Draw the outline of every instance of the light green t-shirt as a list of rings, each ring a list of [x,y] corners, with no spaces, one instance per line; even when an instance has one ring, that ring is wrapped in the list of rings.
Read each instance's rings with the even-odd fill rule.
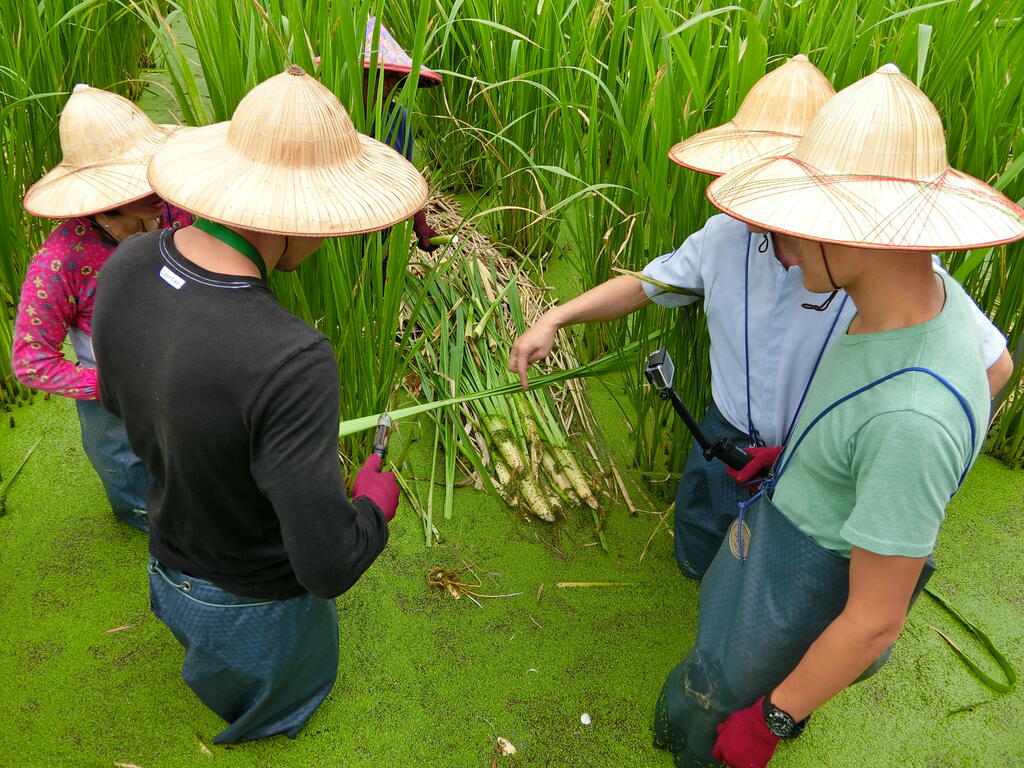
[[[839,336],[823,358],[787,449],[793,458],[779,479],[773,499],[786,516],[817,543],[848,557],[852,545],[882,555],[921,557],[931,554],[946,505],[964,470],[976,457],[986,431],[990,408],[989,393],[977,324],[972,317],[970,300],[956,281],[944,274],[946,301],[940,314],[929,322],[893,331]],[[795,442],[810,422],[831,403],[884,375],[911,366],[927,368],[944,377],[963,395],[973,414],[976,427],[975,442],[971,444],[969,420],[954,394],[927,373],[903,373],[841,404],[813,426],[794,453]]]

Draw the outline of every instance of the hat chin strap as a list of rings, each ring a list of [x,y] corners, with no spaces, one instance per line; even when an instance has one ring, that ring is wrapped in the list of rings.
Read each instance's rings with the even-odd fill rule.
[[[820,304],[802,303],[801,307],[805,309],[821,312],[825,311],[836,296],[841,287],[837,285],[832,276],[826,256],[821,243],[817,243],[829,280],[834,289],[826,299]]]

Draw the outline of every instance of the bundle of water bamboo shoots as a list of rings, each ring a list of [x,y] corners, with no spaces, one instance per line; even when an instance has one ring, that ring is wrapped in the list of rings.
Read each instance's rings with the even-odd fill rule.
[[[548,522],[573,509],[590,508],[597,535],[603,546],[603,509],[600,499],[613,491],[613,479],[597,447],[596,428],[582,381],[572,380],[555,393],[547,390],[479,400],[439,414],[438,432],[445,452],[447,484],[453,481],[457,452],[479,486],[492,488],[510,505]],[[513,341],[549,307],[548,290],[535,284],[512,257],[503,254],[460,215],[457,202],[434,196],[427,213],[438,230],[458,233],[458,246],[439,249],[430,255],[419,254],[410,269],[434,276],[426,303],[417,308],[418,325],[424,337],[417,363],[423,398],[443,398],[486,389],[517,379],[505,366]],[[553,368],[573,368],[579,365],[566,343],[557,343],[548,361]]]

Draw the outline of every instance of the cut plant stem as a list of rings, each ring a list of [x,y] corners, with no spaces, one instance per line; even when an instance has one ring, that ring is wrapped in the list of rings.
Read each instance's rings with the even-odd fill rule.
[[[643,586],[642,584],[633,582],[557,582],[555,587],[562,588],[578,588],[601,587],[639,586]]]
[[[34,452],[42,440],[42,435],[35,442],[27,452],[13,472],[0,485],[0,516],[6,515],[6,500],[7,494],[11,486]]]

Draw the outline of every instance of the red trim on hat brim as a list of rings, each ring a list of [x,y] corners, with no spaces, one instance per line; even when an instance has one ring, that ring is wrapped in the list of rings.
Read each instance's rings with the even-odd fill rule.
[[[674,157],[670,150],[668,154],[670,161],[680,167],[717,177],[724,175],[725,171],[721,171],[700,167],[694,164],[690,164],[682,162]]]
[[[419,74],[419,84],[424,87],[433,87],[440,84],[442,80],[441,76],[437,73],[425,67],[420,67]],[[379,69],[389,72],[408,75],[412,71],[411,66],[391,63],[382,61],[378,59],[377,65]],[[364,69],[370,69],[371,65],[370,61],[364,59]]]
[[[963,251],[997,247],[1021,240],[1020,235],[969,245],[895,245],[810,236],[806,233],[800,233],[756,220],[740,214],[717,199],[710,188],[719,180],[717,178],[705,188],[705,196],[714,207],[731,217],[765,230],[787,235],[812,242],[841,245],[864,249],[914,252]],[[781,160],[789,160],[820,180],[828,178],[828,174],[814,174],[809,171],[814,167],[790,155],[779,157],[760,158],[766,165]],[[850,174],[834,181],[846,181],[851,180],[916,182],[912,179],[901,179],[870,174]],[[994,192],[1015,208],[1024,213],[1024,209],[1001,192],[993,188]],[[987,186],[978,179],[948,166],[942,175],[954,172],[964,175]],[[934,185],[938,183],[933,181],[928,183]]]
[[[1020,240],[1019,236],[1013,237],[967,246],[956,245],[946,246],[916,246],[904,245],[898,246],[879,244],[867,244],[860,242],[814,237],[757,221],[726,208],[716,200],[709,192],[710,184],[704,195],[715,208],[733,218],[767,231],[773,233],[778,233],[813,242],[841,245],[872,250],[906,251],[911,252],[925,252],[930,253],[939,251],[956,250],[964,251],[995,247]]]

